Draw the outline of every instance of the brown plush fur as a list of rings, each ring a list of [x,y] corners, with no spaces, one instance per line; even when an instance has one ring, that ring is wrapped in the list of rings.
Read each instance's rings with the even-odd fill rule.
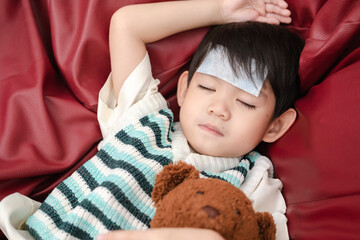
[[[169,165],[157,176],[152,196],[157,208],[156,214],[150,224],[152,228],[165,227],[184,227],[205,228],[214,230],[218,232],[227,240],[265,239],[274,240],[276,229],[272,216],[268,213],[257,213],[253,210],[251,202],[242,191],[225,181],[217,179],[199,179],[199,173],[193,166],[180,162],[179,164]]]

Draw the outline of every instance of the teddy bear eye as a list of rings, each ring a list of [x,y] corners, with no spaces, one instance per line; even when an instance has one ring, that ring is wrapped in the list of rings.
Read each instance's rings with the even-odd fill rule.
[[[202,195],[205,194],[201,191],[198,191],[197,194],[198,195]]]
[[[241,215],[241,212],[239,210],[235,210],[235,212],[237,215]]]

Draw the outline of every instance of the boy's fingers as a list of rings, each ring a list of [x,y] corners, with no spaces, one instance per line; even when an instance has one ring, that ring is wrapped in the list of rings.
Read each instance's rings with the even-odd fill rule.
[[[114,231],[98,236],[97,240],[137,240],[146,239],[143,237],[147,237],[147,239],[151,239],[148,236],[144,235],[147,232],[128,231],[124,231],[118,230],[119,231]]]
[[[290,16],[291,14],[290,10],[282,8],[276,5],[272,4],[266,4],[265,9],[266,7],[266,12],[270,13],[274,13],[282,16]]]
[[[251,9],[247,9],[247,10],[240,12],[236,14],[234,14],[234,18],[233,21],[236,22],[241,22],[245,21],[252,20],[256,19],[259,15],[258,11],[253,10]],[[246,18],[243,17],[246,16]]]
[[[271,18],[262,16],[259,16],[256,20],[256,21],[263,22],[271,24],[278,25],[280,24],[280,21],[279,20],[275,18]]]
[[[288,6],[287,2],[283,0],[265,0],[266,3],[270,3],[278,6],[282,8],[287,8]]]
[[[171,240],[194,239],[199,239],[220,240],[224,240],[218,233],[212,230],[205,229],[185,228],[161,228],[157,229],[153,229],[145,231],[121,231],[121,230],[110,232],[106,234],[98,236],[97,240],[166,240],[173,239]]]
[[[291,23],[292,20],[291,17],[287,16],[282,16],[277,14],[269,13],[265,16],[268,18],[272,19],[276,19],[280,22],[278,23],[287,23],[285,24]]]
[[[265,3],[269,4],[273,4],[280,7],[281,8],[282,8],[286,9],[288,6],[287,2],[286,2],[283,0],[265,0]]]
[[[266,3],[263,1],[254,1],[252,5],[254,9],[260,13],[260,15],[265,15],[266,13],[265,7]]]

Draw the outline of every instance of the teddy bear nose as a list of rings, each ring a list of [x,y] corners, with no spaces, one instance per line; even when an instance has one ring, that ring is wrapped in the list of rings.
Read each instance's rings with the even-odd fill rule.
[[[210,206],[206,206],[202,208],[207,214],[210,218],[214,218],[219,215],[220,215],[219,211],[215,208]]]

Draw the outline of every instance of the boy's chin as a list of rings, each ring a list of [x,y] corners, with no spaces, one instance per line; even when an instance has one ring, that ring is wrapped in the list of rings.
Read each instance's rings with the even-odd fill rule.
[[[220,151],[221,147],[222,146],[212,147],[207,147],[201,144],[198,145],[200,146],[193,146],[189,144],[190,146],[191,152],[197,153],[203,155],[215,157],[232,158],[238,157],[242,155],[237,156],[236,154],[228,153],[227,153],[224,151]]]

